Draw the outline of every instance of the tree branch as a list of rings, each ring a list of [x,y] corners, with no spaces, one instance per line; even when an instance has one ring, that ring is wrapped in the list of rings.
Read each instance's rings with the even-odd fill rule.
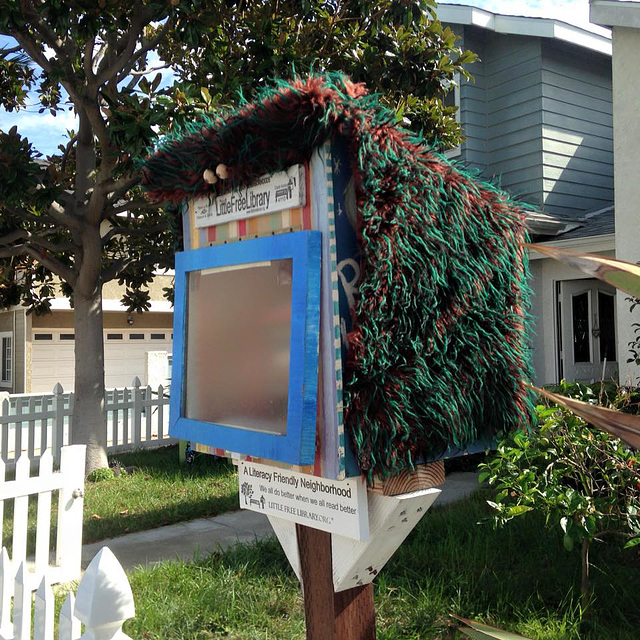
[[[49,256],[35,248],[27,244],[22,244],[10,247],[0,248],[0,258],[14,257],[19,256],[29,256],[47,268],[48,270],[57,275],[72,286],[75,284],[76,278],[74,271],[56,259]]]
[[[150,40],[145,42],[139,49],[135,50],[119,72],[117,77],[119,82],[125,79],[131,72],[136,63],[139,59],[157,46],[165,37],[173,25],[171,19],[168,19],[158,33]]]
[[[106,209],[103,219],[105,219],[133,209],[157,209],[161,206],[157,203],[150,202],[146,200],[134,200],[115,207],[110,207]]]
[[[115,260],[110,267],[103,269],[101,276],[102,283],[105,283],[118,277],[126,269],[134,264],[141,267],[158,264],[160,260],[158,256],[154,255],[148,255],[143,258],[126,257]]]
[[[23,229],[18,229],[0,238],[0,245],[8,245],[19,240],[26,240],[26,245],[36,244],[43,249],[55,253],[62,253],[68,251],[74,251],[78,249],[73,243],[69,242],[60,244],[49,240],[41,235],[34,234],[27,230]]]
[[[117,226],[112,227],[102,238],[103,247],[115,236],[139,237],[161,232],[168,229],[168,222],[163,222],[147,227],[136,227],[132,228]]]
[[[135,48],[139,38],[144,28],[151,19],[153,15],[153,10],[149,7],[137,2],[132,15],[129,29],[116,46],[117,55],[116,59],[97,72],[96,79],[97,86],[101,86],[109,82],[112,78],[117,77],[130,61],[134,63],[138,56],[134,57]],[[127,42],[118,52],[122,42]]]
[[[106,181],[103,185],[106,193],[111,194],[110,203],[117,202],[125,195],[124,194],[138,184],[141,179],[141,175],[135,175],[129,177]],[[109,213],[104,218],[108,217],[113,214]]]
[[[81,228],[81,223],[79,219],[69,213],[57,202],[53,202],[46,213],[56,222],[68,228],[79,231]]]

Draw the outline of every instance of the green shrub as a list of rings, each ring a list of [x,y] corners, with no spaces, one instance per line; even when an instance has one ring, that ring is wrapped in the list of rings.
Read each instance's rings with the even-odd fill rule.
[[[565,548],[570,551],[577,546],[581,549],[583,608],[587,606],[589,598],[589,547],[596,537],[611,534],[622,537],[628,547],[640,544],[640,464],[631,450],[618,439],[596,428],[591,427],[581,418],[562,407],[541,405],[537,407],[538,426],[530,433],[516,432],[500,443],[496,454],[492,460],[480,466],[480,479],[496,489],[495,501],[488,503],[495,509],[494,522],[499,525],[533,510],[544,513],[548,525],[563,527]],[[593,389],[580,384],[564,385],[558,390],[563,394],[595,405],[597,397]]]
[[[87,477],[87,481],[92,482],[101,482],[106,480],[115,479],[115,474],[113,468],[98,468],[91,472]]]

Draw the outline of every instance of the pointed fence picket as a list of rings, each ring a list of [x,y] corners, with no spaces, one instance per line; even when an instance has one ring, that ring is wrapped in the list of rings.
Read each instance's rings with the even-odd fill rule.
[[[47,449],[52,449],[54,464],[59,464],[62,447],[70,443],[74,397],[74,393],[66,393],[58,382],[50,394],[31,394],[13,395],[3,394],[0,398],[0,458],[12,468],[22,453],[26,453],[33,462]],[[168,436],[169,390],[161,385],[156,389],[141,384],[140,379],[135,377],[130,388],[106,390],[105,403],[107,418],[105,427],[108,453],[175,444],[177,440]]]
[[[29,496],[37,496],[36,532],[34,556],[31,566],[34,574],[40,578],[46,574],[52,583],[77,579],[80,575],[85,458],[86,445],[75,445],[62,448],[59,472],[53,470],[53,454],[47,449],[40,457],[38,475],[30,476],[31,461],[25,453],[15,463],[15,476],[13,480],[5,479],[5,464],[0,462],[0,544],[2,540],[4,501],[13,499],[12,561],[17,570],[21,563],[27,560],[28,520]],[[52,494],[58,490],[57,537],[53,565],[50,535],[52,515]]]
[[[69,593],[60,611],[57,640],[100,640],[105,639],[132,640],[121,630],[125,621],[135,616],[135,608],[131,588],[125,573],[117,559],[108,547],[103,547],[93,559],[79,583],[76,596]],[[25,563],[21,562],[15,575],[4,547],[0,560],[0,640],[54,640],[54,616],[55,602],[50,582],[46,576],[37,584],[27,570]],[[81,623],[86,629],[81,636]]]

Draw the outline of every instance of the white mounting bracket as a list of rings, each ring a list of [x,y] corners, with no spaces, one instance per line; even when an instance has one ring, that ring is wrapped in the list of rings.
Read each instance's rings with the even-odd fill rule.
[[[363,542],[332,533],[332,563],[334,591],[337,592],[370,583],[380,571],[431,506],[440,493],[440,489],[430,488],[396,496],[385,496],[367,491],[370,534],[369,540]],[[295,573],[300,581],[300,566],[295,523],[272,516],[268,516],[275,533]]]

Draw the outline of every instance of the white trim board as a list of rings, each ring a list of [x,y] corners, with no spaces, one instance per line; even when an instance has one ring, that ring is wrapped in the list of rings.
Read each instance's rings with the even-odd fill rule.
[[[555,39],[573,44],[608,55],[612,54],[611,38],[587,30],[555,19],[532,17],[501,15],[479,8],[463,5],[438,4],[438,18],[442,23],[457,24],[475,26],[503,34],[520,35]]]
[[[617,27],[640,28],[640,3],[636,1],[633,2],[620,0],[590,0],[590,21],[595,24],[607,27]]]

